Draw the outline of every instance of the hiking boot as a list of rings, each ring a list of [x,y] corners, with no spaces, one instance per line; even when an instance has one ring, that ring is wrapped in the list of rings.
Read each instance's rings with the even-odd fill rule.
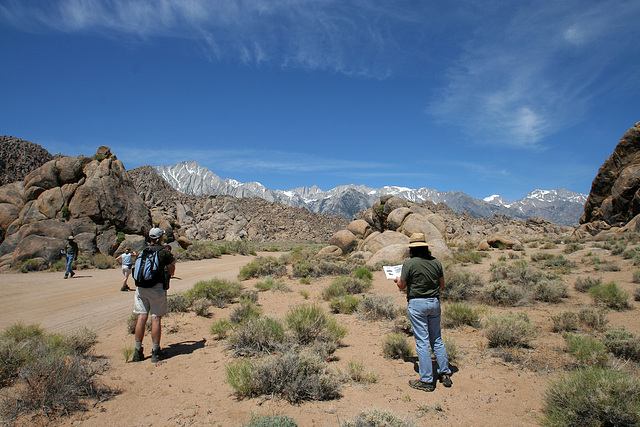
[[[157,363],[164,358],[164,354],[162,350],[160,349],[156,350],[153,350],[151,354],[151,362],[153,363]]]
[[[132,290],[132,289],[127,286],[123,285],[120,290],[120,291],[124,291],[124,292]]]
[[[445,387],[450,387],[452,386],[451,375],[449,374],[441,374],[440,379],[441,384]]]
[[[410,387],[427,392],[431,392],[435,390],[435,382],[428,383],[420,380],[410,380],[409,383]]]
[[[75,272],[71,272],[70,275],[71,279],[72,278],[75,276]]]
[[[143,348],[138,349],[140,350],[136,349],[134,352],[133,359],[132,357],[132,362],[138,362],[144,360],[143,349]]]
[[[68,275],[66,273],[64,276],[64,279],[68,279]]]

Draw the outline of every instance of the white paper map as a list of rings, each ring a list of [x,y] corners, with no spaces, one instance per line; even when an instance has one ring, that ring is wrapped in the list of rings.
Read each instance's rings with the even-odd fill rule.
[[[394,279],[397,277],[401,275],[402,267],[402,265],[397,265],[393,266],[383,266],[383,269],[385,273],[387,279]]]

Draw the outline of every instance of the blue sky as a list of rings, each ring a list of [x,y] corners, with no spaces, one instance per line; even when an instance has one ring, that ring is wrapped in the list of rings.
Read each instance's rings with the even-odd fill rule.
[[[564,188],[588,194],[596,173],[624,133],[640,119],[640,3],[636,0],[441,1],[349,0],[163,0],[151,1],[85,0],[0,0],[0,133],[36,142],[53,153],[93,155],[99,145],[108,145],[128,169],[143,165],[169,165],[192,159],[224,178],[260,182],[272,190],[317,185],[325,191],[342,184],[393,185],[463,191],[479,199],[497,193],[509,200],[520,199],[532,190]]]

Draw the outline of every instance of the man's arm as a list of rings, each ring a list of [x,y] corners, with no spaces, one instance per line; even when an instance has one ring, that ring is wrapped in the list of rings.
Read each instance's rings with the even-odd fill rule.
[[[394,281],[399,289],[401,291],[405,289],[407,285],[408,284],[404,281],[403,281],[399,276],[395,278]]]
[[[439,290],[442,291],[445,286],[445,282],[444,277],[440,277],[439,280]]]

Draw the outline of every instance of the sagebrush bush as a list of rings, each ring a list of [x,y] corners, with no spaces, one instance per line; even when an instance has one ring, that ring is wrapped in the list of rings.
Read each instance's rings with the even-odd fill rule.
[[[256,304],[251,301],[247,300],[241,300],[239,304],[235,307],[230,316],[231,322],[235,324],[240,324],[252,319],[258,318],[262,312],[262,308]]]
[[[334,279],[331,284],[322,291],[322,295],[323,299],[328,300],[333,299],[331,298],[347,295],[352,295],[362,293],[372,287],[371,281],[352,276],[352,277],[341,276]]]
[[[286,265],[283,261],[279,260],[272,256],[265,257],[259,256],[254,260],[242,267],[238,276],[242,281],[251,278],[259,278],[264,276],[281,277],[286,275]]]
[[[548,426],[630,426],[640,424],[640,383],[637,378],[626,373],[598,367],[589,367],[560,375],[550,382],[544,394],[544,400],[542,424]]]
[[[580,250],[584,249],[584,245],[582,245],[578,243],[573,242],[565,245],[565,247],[563,250],[564,253],[569,254],[573,253]]]
[[[191,300],[185,295],[181,293],[169,295],[167,299],[168,309],[169,312],[187,312],[191,304]]]
[[[587,307],[582,309],[578,313],[579,321],[582,326],[588,329],[599,331],[603,331],[606,327],[609,321],[606,318],[608,311],[606,308],[598,307]]]
[[[580,292],[588,292],[590,288],[602,284],[602,279],[599,277],[594,277],[588,276],[590,277],[580,277],[575,281],[574,285],[574,289]]]
[[[605,331],[604,336],[603,343],[612,353],[618,357],[640,362],[640,337],[636,334],[627,330],[624,326],[620,326]]]
[[[463,303],[452,303],[444,305],[442,315],[442,327],[458,327],[463,325],[467,325],[475,327],[480,327],[480,319],[484,311],[483,309]]]
[[[236,327],[229,339],[229,343],[237,355],[251,355],[271,353],[283,350],[285,341],[285,330],[284,325],[281,320],[268,316],[251,319]]]
[[[542,270],[529,266],[525,260],[519,260],[507,265],[507,262],[499,262],[490,266],[491,278],[491,282],[505,280],[512,284],[521,286],[524,289],[529,289],[536,283],[544,278],[550,277],[549,275]]]
[[[225,319],[220,319],[212,324],[210,328],[210,333],[217,339],[225,339],[228,335],[229,331],[231,330],[233,325],[229,320]]]
[[[93,266],[99,269],[108,269],[115,268],[115,258],[109,255],[100,252],[96,252],[98,253],[93,254],[91,258],[91,262]]]
[[[194,300],[191,306],[196,315],[202,317],[209,317],[209,309],[213,303],[206,298],[200,298],[195,300]]]
[[[444,274],[446,281],[446,286],[441,290],[440,295],[444,300],[451,301],[464,301],[473,298],[479,287],[482,286],[482,280],[479,275],[468,270],[454,265],[455,264],[447,263],[444,266]]]
[[[330,372],[325,362],[320,358],[314,355],[295,352],[289,352],[256,360],[241,360],[232,364],[227,367],[227,380],[239,397],[249,397],[265,395],[273,395],[278,396],[292,403],[297,403],[308,400],[329,400],[339,397],[340,383],[337,377]]]
[[[551,315],[551,319],[553,324],[552,332],[562,332],[573,331],[578,328],[579,320],[579,315],[575,312],[566,310],[559,313]]]
[[[222,251],[216,247],[216,244],[212,242],[192,241],[192,244],[185,250],[178,250],[175,254],[177,260],[198,260],[218,258],[222,255]]]
[[[266,291],[268,290],[284,292],[291,292],[291,288],[282,280],[276,280],[270,276],[266,276],[262,281],[255,284],[254,286],[260,291]]]
[[[595,286],[589,289],[589,293],[595,303],[601,305],[617,310],[623,310],[631,308],[629,303],[630,295],[626,292],[620,289],[614,281],[609,283]]]
[[[372,408],[359,412],[354,419],[344,421],[341,425],[341,427],[372,427],[376,426],[393,427],[414,427],[418,425],[412,420],[397,415],[389,410],[376,408]]]
[[[19,272],[26,273],[32,271],[38,271],[44,268],[45,267],[43,262],[37,259],[29,259],[24,261],[23,261],[18,268]]]
[[[640,270],[638,270],[633,273],[633,275],[632,282],[638,284],[636,283],[640,283]]]
[[[335,297],[330,300],[329,305],[330,309],[335,313],[352,314],[357,310],[361,300],[353,295],[345,295],[343,296]]]
[[[239,296],[243,289],[241,284],[237,282],[231,282],[227,280],[215,278],[210,280],[197,282],[192,288],[188,290],[185,294],[191,301],[201,298],[207,298],[215,305],[219,307],[223,307],[228,303]]]
[[[352,273],[354,277],[358,278],[363,280],[370,281],[373,279],[373,273],[368,268],[364,267],[358,267]]]
[[[478,264],[482,263],[483,257],[481,253],[475,251],[469,250],[461,250],[454,254],[453,260],[458,263],[465,264],[473,263],[474,264]]]
[[[449,337],[444,337],[443,340],[449,363],[450,362],[456,362],[457,358],[458,350],[457,344],[456,344],[455,340]]]
[[[535,334],[529,319],[525,314],[515,314],[511,312],[505,315],[489,316],[486,320],[484,326],[484,331],[491,347],[497,347],[501,346],[510,347],[526,347]]]
[[[582,367],[593,366],[597,366],[604,367],[608,359],[608,351],[605,345],[593,337],[580,335],[571,333],[565,333],[563,336],[567,345],[567,353],[571,354],[576,360],[577,364]]]
[[[257,416],[252,414],[249,424],[243,424],[242,427],[298,427],[297,422],[292,418],[286,415],[279,414],[275,415],[267,415]]]
[[[515,285],[503,280],[497,281],[491,282],[483,287],[481,291],[481,299],[484,303],[492,305],[511,306],[525,305],[529,298],[529,293],[520,286]]]
[[[409,318],[407,314],[401,314],[395,319],[393,329],[394,333],[400,333],[404,334],[408,336],[412,336],[413,332],[411,324]]]
[[[533,290],[534,296],[536,300],[545,302],[558,303],[564,298],[568,297],[567,285],[560,279],[544,279],[539,281],[534,285]]]
[[[405,335],[395,333],[386,334],[382,343],[384,357],[392,359],[405,359],[413,355],[413,347],[409,343]]]
[[[640,287],[636,287],[638,288],[635,288],[633,294],[635,302],[636,301],[640,301]]]
[[[315,341],[337,342],[346,335],[347,331],[346,327],[338,324],[336,319],[326,313],[323,308],[317,305],[298,305],[290,307],[285,317],[285,323],[293,335],[297,343],[304,345],[310,344]]]
[[[398,309],[395,304],[395,300],[392,296],[376,294],[372,295],[368,294],[363,297],[358,308],[358,313],[367,319],[374,320],[386,319],[391,320],[397,317]]]

